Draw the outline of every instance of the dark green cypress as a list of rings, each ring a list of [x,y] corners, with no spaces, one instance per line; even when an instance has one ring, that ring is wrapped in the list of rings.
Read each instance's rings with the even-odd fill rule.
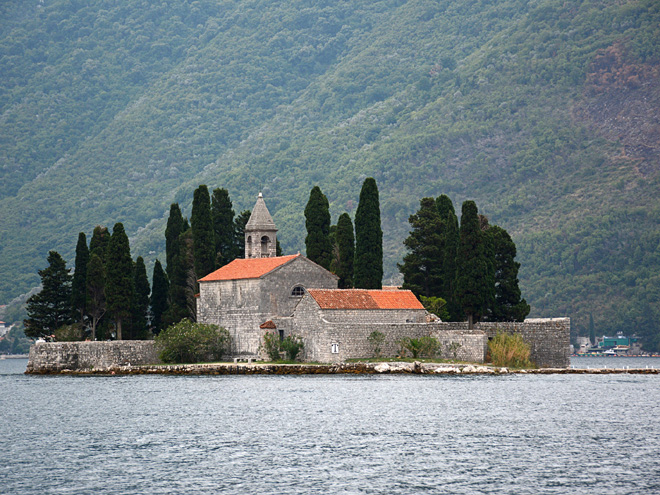
[[[168,303],[169,283],[166,275],[159,260],[157,258],[154,265],[152,280],[152,289],[150,303],[151,309],[153,333],[157,335],[163,329],[162,324],[163,314],[168,310]]]
[[[442,294],[443,284],[442,272],[444,252],[442,242],[443,224],[434,198],[423,198],[420,202],[420,209],[408,218],[412,229],[409,236],[405,239],[404,244],[409,252],[403,257],[403,264],[399,264],[398,267],[404,278],[403,288],[411,290],[416,296],[435,297],[446,297]]]
[[[81,323],[83,323],[86,305],[86,287],[87,267],[89,259],[89,252],[86,240],[86,235],[80,231],[76,248],[75,267],[72,284],[72,294],[71,301],[74,317]]]
[[[311,191],[309,199],[304,212],[306,221],[306,225],[307,235],[305,239],[306,253],[307,258],[325,268],[329,269],[332,258],[332,247],[329,236],[330,222],[329,204],[327,199],[318,186],[314,186]]]
[[[132,339],[143,340],[147,339],[149,335],[148,327],[149,313],[149,302],[150,288],[144,261],[142,257],[138,257],[134,265],[134,296],[132,305],[131,336]]]
[[[184,229],[184,222],[179,205],[176,202],[170,205],[170,212],[165,233],[166,241],[166,272],[170,281],[172,281],[175,268],[175,263],[174,259],[178,257],[180,249],[179,243],[180,236]]]
[[[124,322],[131,317],[131,304],[134,296],[133,267],[133,262],[131,258],[129,242],[122,223],[117,222],[113,228],[107,250],[106,273],[106,283],[105,292],[108,310],[115,322],[117,340],[122,340],[122,327]]]
[[[235,224],[236,239],[237,253],[237,258],[241,259],[245,259],[245,227],[251,215],[251,210],[244,210],[236,217]]]
[[[190,222],[192,230],[195,277],[199,279],[214,271],[215,267],[215,244],[213,228],[213,223],[211,215],[211,206],[209,193],[206,185],[200,185],[194,192],[192,211]]]
[[[338,219],[335,233],[337,258],[335,264],[335,274],[339,277],[338,286],[340,289],[353,288],[353,280],[355,249],[355,242],[353,224],[348,213],[343,213]]]
[[[382,234],[380,215],[379,196],[376,181],[372,178],[366,178],[361,190],[355,218],[355,237],[356,241],[354,271],[354,284],[356,288],[371,289],[382,289],[383,265]]]
[[[516,246],[507,231],[497,226],[492,226],[486,232],[492,241],[494,257],[494,270],[495,298],[493,308],[489,318],[493,321],[523,321],[530,311],[530,307],[521,296],[521,291],[519,287],[518,272],[521,264],[515,261],[516,253]]]
[[[217,188],[213,190],[211,210],[215,243],[216,263],[216,267],[221,267],[237,258],[238,251],[234,219],[235,215],[227,189]]]
[[[456,268],[457,251],[459,240],[459,226],[454,207],[450,198],[446,195],[441,195],[435,200],[442,223],[441,241],[441,248],[443,252],[441,266],[441,273],[442,285],[439,296],[447,301],[447,308],[451,320],[460,320],[463,316],[459,308],[457,308],[455,294]]]
[[[491,293],[494,288],[492,280],[489,274],[489,262],[485,239],[480,227],[477,207],[474,201],[465,201],[462,207],[457,258],[456,297],[463,314],[468,317],[469,328],[484,315],[488,308]]]
[[[193,256],[193,246],[192,229],[188,227],[185,231],[181,233],[176,244],[179,248],[178,254],[174,257],[172,261],[174,268],[172,275],[169,281],[170,302],[169,307],[163,316],[163,326],[167,327],[180,321],[185,318],[195,319],[194,302],[194,293],[196,280],[195,275]],[[187,220],[182,224],[187,228]]]
[[[106,281],[105,268],[102,260],[100,254],[102,254],[100,250],[96,249],[91,252],[87,270],[86,288],[87,300],[86,304],[91,326],[91,339],[96,341],[98,325],[106,311],[105,284]]]
[[[107,228],[103,226],[95,226],[89,246],[89,253],[90,255],[95,252],[99,257],[101,261],[105,264],[107,248],[110,238],[110,234]]]
[[[64,259],[55,251],[49,251],[47,260],[49,266],[38,272],[41,278],[42,290],[28,299],[26,303],[26,307],[28,318],[24,320],[24,332],[27,337],[36,338],[53,334],[58,328],[71,322],[71,285],[72,277]]]

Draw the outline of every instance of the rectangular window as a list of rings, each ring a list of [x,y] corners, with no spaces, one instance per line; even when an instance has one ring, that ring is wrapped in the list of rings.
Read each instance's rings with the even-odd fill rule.
[[[339,344],[337,343],[332,343],[331,345],[332,353],[339,353]]]

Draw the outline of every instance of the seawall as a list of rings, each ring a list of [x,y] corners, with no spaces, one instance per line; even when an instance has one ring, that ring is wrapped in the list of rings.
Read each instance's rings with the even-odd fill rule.
[[[30,349],[26,373],[35,374],[55,374],[66,371],[96,371],[103,372],[116,369],[125,366],[160,364],[153,341],[110,341],[108,342],[58,342],[54,343],[42,342],[33,344]]]

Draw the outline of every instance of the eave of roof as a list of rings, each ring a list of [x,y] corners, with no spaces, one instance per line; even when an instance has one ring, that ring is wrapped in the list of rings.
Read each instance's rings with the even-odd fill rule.
[[[266,258],[237,259],[200,279],[199,282],[207,282],[229,280],[252,279],[259,278],[288,263],[301,255],[298,254],[278,257]]]
[[[390,290],[339,289],[307,289],[307,291],[316,302],[321,309],[354,309],[363,310],[386,309],[407,309],[424,310],[423,306],[411,291],[407,290],[394,291]]]

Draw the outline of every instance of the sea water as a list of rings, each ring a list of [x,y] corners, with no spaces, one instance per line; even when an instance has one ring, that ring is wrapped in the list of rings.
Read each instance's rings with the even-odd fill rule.
[[[113,377],[23,376],[26,360],[0,360],[0,494],[402,494],[427,493],[486,494],[623,494],[660,493],[660,375],[521,375],[499,376],[344,375],[304,376],[120,376]]]

